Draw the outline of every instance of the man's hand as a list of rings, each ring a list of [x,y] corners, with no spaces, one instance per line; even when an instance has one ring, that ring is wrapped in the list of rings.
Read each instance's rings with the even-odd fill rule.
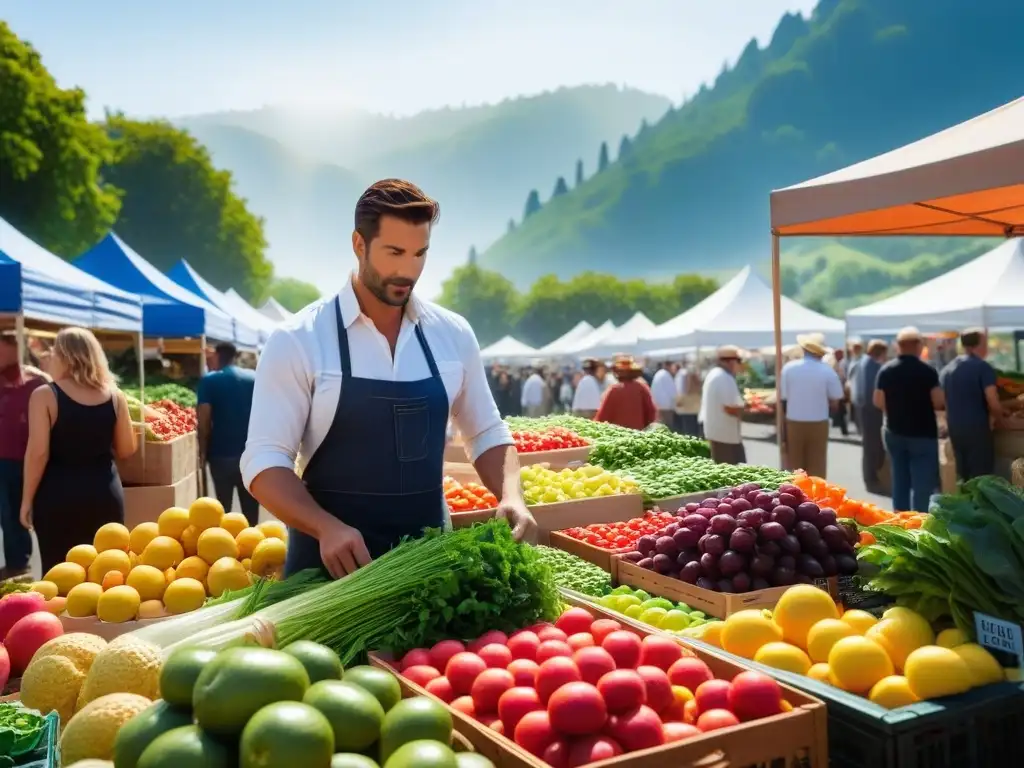
[[[360,567],[369,563],[371,559],[361,533],[356,529],[332,518],[330,523],[319,534],[320,552],[322,561],[333,579],[338,579],[350,574]]]
[[[33,521],[32,508],[30,504],[23,504],[20,510],[20,523],[26,530],[31,531],[33,530]]]
[[[536,521],[521,498],[514,501],[503,501],[499,503],[496,512],[496,517],[500,519],[506,519],[512,528],[513,535],[516,541],[524,542],[535,545],[537,541],[538,527]]]

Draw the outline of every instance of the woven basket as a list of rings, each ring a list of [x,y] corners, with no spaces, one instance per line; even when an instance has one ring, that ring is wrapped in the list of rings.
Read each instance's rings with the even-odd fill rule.
[[[1014,485],[1021,488],[1024,488],[1024,458],[1019,458],[1011,463],[1011,480]]]

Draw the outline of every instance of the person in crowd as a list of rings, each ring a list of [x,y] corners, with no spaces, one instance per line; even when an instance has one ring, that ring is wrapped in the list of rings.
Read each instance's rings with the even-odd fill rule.
[[[995,465],[995,454],[993,428],[995,419],[1003,414],[998,395],[995,370],[985,359],[988,351],[987,338],[983,329],[971,328],[963,332],[960,337],[963,354],[949,362],[939,376],[945,399],[947,427],[954,454],[958,478],[965,481],[977,476],[993,474]]]
[[[503,417],[514,415],[515,409],[518,404],[515,395],[513,381],[509,372],[504,369],[497,373],[495,385],[492,392],[500,414]]]
[[[741,420],[744,404],[736,379],[737,374],[742,366],[742,353],[737,347],[723,346],[717,350],[717,365],[708,372],[703,384],[700,408],[698,419],[702,426],[704,434],[710,445],[712,459],[717,462],[731,464],[745,463],[746,459],[741,433]]]
[[[28,575],[33,544],[30,533],[20,524],[19,518],[22,502],[25,454],[28,442],[28,418],[30,397],[35,390],[48,382],[49,376],[41,370],[21,363],[17,335],[13,332],[5,331],[0,334],[0,529],[3,535],[4,566],[0,570],[0,580]]]
[[[238,492],[241,510],[252,527],[258,525],[259,505],[245,487],[241,477],[240,462],[246,444],[255,380],[255,372],[236,365],[238,352],[234,344],[226,342],[216,345],[216,370],[200,379],[197,398],[198,432],[200,466],[208,466],[217,499],[228,512],[232,509],[234,493]]]
[[[675,383],[677,392],[676,409],[678,420],[678,429],[683,434],[698,437],[702,436],[700,424],[698,417],[701,405],[702,383],[697,362],[688,363],[684,360],[678,368],[675,377]]]
[[[866,355],[853,366],[853,378],[850,383],[853,400],[853,406],[856,410],[862,442],[862,475],[867,491],[874,493],[883,493],[879,475],[885,461],[885,449],[882,436],[883,420],[883,412],[873,403],[873,395],[878,374],[888,355],[888,346],[883,340],[873,339],[868,343]]]
[[[512,411],[509,414],[513,416],[523,416],[522,399],[522,388],[526,379],[530,374],[529,368],[524,372],[515,373],[511,374]]]
[[[602,382],[604,378],[605,368],[603,364],[594,359],[588,358],[583,361],[582,366],[583,375],[580,379],[575,391],[571,407],[573,414],[584,418],[593,419],[596,415],[601,403],[602,391]]]
[[[849,435],[848,422],[848,397],[847,360],[843,349],[835,349],[832,367],[839,378],[843,391],[843,395],[838,406],[832,414],[832,425],[840,430],[841,434],[845,436]]]
[[[541,369],[534,369],[523,384],[521,394],[521,403],[523,415],[530,417],[538,417],[545,414],[546,393],[547,385],[543,377]]]
[[[921,359],[923,338],[916,328],[906,327],[897,334],[898,357],[882,366],[878,374],[873,399],[875,406],[885,414],[884,441],[891,463],[893,507],[895,511],[928,512],[930,497],[939,485],[940,478],[936,411],[944,410],[945,402],[937,371]]]
[[[43,573],[64,560],[68,550],[75,545],[90,542],[99,526],[112,522],[124,523],[124,496],[114,459],[131,457],[137,445],[126,397],[113,383],[105,353],[94,335],[88,330],[71,327],[58,332],[49,362],[53,380],[48,387],[37,387],[30,396],[28,443],[25,456],[24,481],[20,520],[26,530],[36,530]]]
[[[651,391],[658,413],[658,420],[670,428],[675,428],[675,410],[677,395],[675,380],[675,368],[673,363],[667,363],[659,366],[654,374],[650,385]]]
[[[798,345],[803,349],[803,358],[789,362],[783,367],[779,389],[779,400],[784,413],[784,427],[783,443],[789,466],[794,469],[803,469],[813,476],[827,477],[827,457],[829,433],[829,416],[839,408],[844,395],[842,384],[835,370],[824,363],[823,358],[828,353],[818,335],[798,336]]]
[[[565,413],[570,412],[574,394],[574,389],[572,375],[567,372],[563,372],[560,377],[560,382],[558,395],[559,411]]]
[[[657,420],[657,412],[650,389],[642,379],[642,368],[630,358],[622,357],[615,361],[613,368],[617,382],[604,393],[596,417],[597,421],[613,423],[640,431]]]
[[[850,420],[858,431],[860,430],[854,394],[857,387],[857,370],[859,366],[864,359],[864,350],[863,343],[858,339],[852,339],[850,342],[850,353],[848,359],[846,382],[847,397],[849,404]]]

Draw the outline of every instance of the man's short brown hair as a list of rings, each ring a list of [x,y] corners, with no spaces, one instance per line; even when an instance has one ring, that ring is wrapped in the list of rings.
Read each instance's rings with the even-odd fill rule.
[[[984,334],[984,330],[980,328],[970,328],[964,330],[960,336],[960,343],[965,348],[974,348],[980,346]]]
[[[384,179],[373,184],[360,196],[355,208],[355,229],[363,238],[367,246],[379,234],[381,217],[386,216],[393,216],[411,224],[437,223],[440,212],[439,204],[424,193],[420,188],[408,181],[397,179]]]

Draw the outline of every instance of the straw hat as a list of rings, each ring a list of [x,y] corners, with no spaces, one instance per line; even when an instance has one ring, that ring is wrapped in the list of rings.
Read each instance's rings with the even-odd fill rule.
[[[613,366],[613,371],[616,375],[625,374],[638,373],[642,371],[641,366],[631,357],[627,356],[623,356],[615,359]]]
[[[823,357],[829,352],[823,343],[824,337],[820,334],[813,334],[797,335],[797,344],[806,352],[817,357]]]
[[[718,360],[729,359],[733,359],[742,360],[744,357],[744,352],[738,347],[731,345],[723,345],[717,349],[716,355]]]

